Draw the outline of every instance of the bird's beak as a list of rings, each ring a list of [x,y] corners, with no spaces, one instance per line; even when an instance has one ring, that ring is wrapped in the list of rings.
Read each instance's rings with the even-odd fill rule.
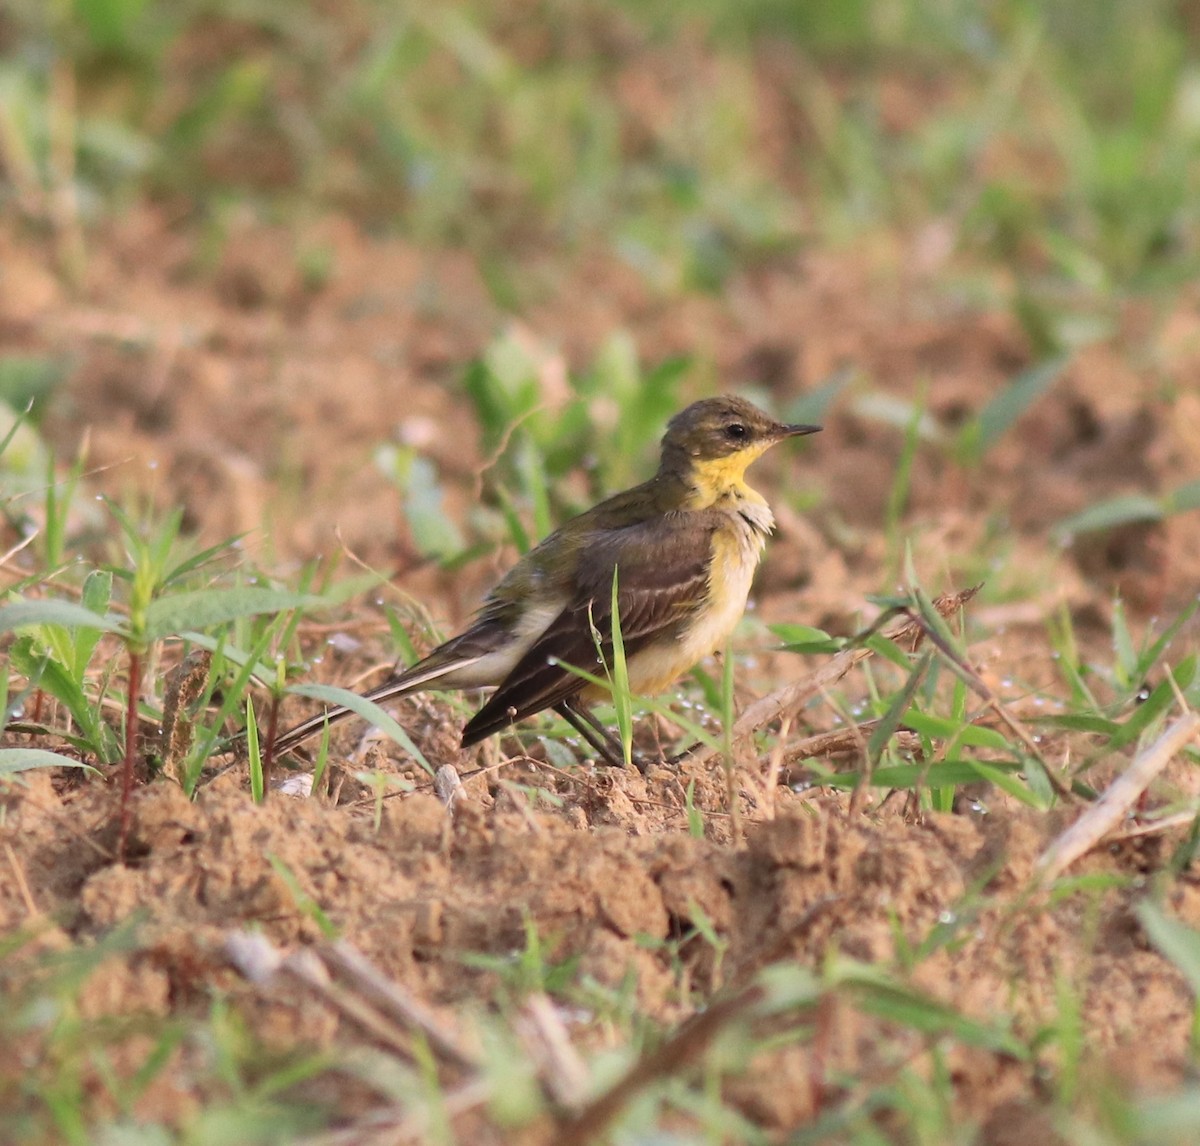
[[[798,424],[781,425],[779,434],[780,438],[808,435],[821,431],[823,427],[818,425]]]

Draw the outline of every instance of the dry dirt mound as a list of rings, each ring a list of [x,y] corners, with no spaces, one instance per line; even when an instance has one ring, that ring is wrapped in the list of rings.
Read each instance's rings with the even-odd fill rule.
[[[138,920],[134,950],[104,963],[85,985],[81,1005],[90,1016],[203,1014],[214,990],[233,999],[268,1046],[339,1046],[359,1037],[354,1025],[294,985],[262,990],[241,980],[224,955],[229,933],[253,926],[284,950],[323,939],[315,903],[343,937],[455,1029],[470,1031],[472,1006],[496,993],[500,972],[464,956],[491,955],[500,967],[537,934],[547,966],[575,960],[578,974],[616,991],[633,973],[639,1012],[670,1023],[692,1014],[696,999],[744,982],[769,961],[818,966],[832,952],[880,966],[938,936],[912,973],[911,985],[981,1021],[1006,1011],[1026,1037],[1056,1020],[1064,981],[1081,985],[1084,1031],[1093,1050],[1140,1087],[1178,1083],[1186,1069],[1194,1006],[1182,976],[1146,944],[1128,912],[1129,890],[1069,895],[1052,904],[1023,902],[1034,859],[1058,823],[1042,814],[996,811],[981,816],[927,814],[914,824],[891,812],[851,813],[844,797],[780,792],[773,819],[748,822],[742,848],[663,827],[664,808],[682,822],[678,777],[659,768],[648,776],[610,772],[570,784],[576,795],[553,812],[531,810],[524,789],[473,781],[452,814],[430,793],[386,800],[377,829],[372,809],[277,796],[256,808],[228,777],[192,803],[171,782],[158,782],[138,793],[129,866],[111,863],[111,796],[94,786],[63,789],[42,775],[8,797],[9,864],[24,880],[0,884],[1,929],[46,928],[38,944],[92,943],[132,919]],[[880,1038],[881,1022],[844,1004],[831,1016],[818,1063],[813,1045],[793,1043],[761,1052],[732,1089],[737,1105],[763,1126],[790,1127],[813,1117],[819,1079],[882,1079],[897,1069],[895,1041]],[[1028,1103],[1038,1064],[961,1046],[947,1060],[964,1116],[1012,1124],[1010,1104]],[[1128,874],[1159,867],[1169,843],[1158,837],[1139,849],[1096,854],[1083,866],[1086,874]],[[140,1099],[143,1115],[171,1120],[196,1096],[180,1095],[164,1080]],[[1189,876],[1172,892],[1172,909],[1184,920],[1200,924],[1200,890]],[[534,768],[523,779],[556,786]]]

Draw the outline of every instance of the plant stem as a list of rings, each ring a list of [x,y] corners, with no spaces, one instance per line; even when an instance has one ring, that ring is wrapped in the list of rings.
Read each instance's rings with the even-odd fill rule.
[[[141,653],[130,647],[129,654],[129,668],[125,730],[125,745],[120,806],[120,822],[117,852],[117,862],[124,865],[128,835],[131,824],[131,810],[130,805],[138,735],[138,696],[140,691]]]

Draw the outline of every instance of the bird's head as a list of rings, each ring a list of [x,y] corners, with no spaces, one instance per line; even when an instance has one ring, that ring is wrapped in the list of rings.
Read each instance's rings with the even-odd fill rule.
[[[714,499],[740,486],[747,467],[773,445],[787,438],[818,432],[821,426],[780,423],[750,402],[735,396],[721,396],[694,402],[670,420],[662,444],[662,461],[660,470],[684,478],[698,490]]]

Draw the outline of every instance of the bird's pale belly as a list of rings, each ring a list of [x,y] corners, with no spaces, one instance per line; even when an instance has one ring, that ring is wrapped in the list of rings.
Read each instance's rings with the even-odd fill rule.
[[[753,578],[765,541],[765,534],[748,526],[740,518],[729,529],[714,536],[714,549],[709,578],[709,598],[681,636],[651,645],[630,657],[627,668],[632,693],[650,695],[664,690],[706,656],[722,648],[743,614]]]

